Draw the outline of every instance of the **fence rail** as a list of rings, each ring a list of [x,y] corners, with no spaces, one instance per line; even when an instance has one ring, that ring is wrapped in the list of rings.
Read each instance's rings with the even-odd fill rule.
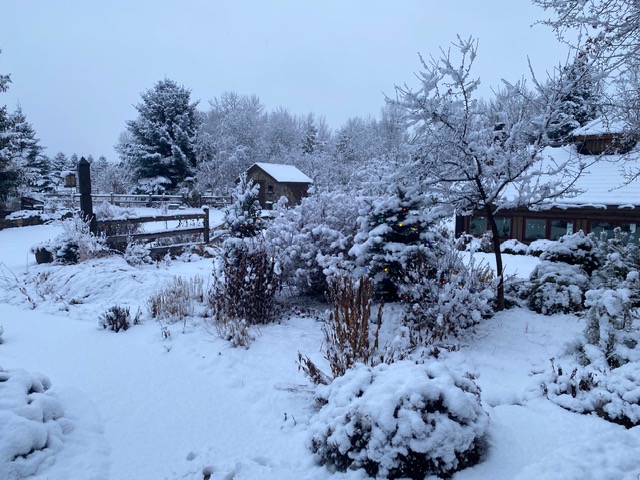
[[[114,205],[143,205],[150,206],[154,204],[173,204],[177,206],[182,205],[188,205],[197,207],[201,207],[207,205],[214,207],[223,207],[229,205],[232,201],[230,196],[220,195],[204,195],[191,198],[181,195],[155,195],[151,194],[147,195],[125,194],[91,194],[93,202],[107,202]],[[80,198],[80,193],[51,193],[44,195],[44,198],[56,199],[73,203],[79,202]]]
[[[103,220],[97,221],[97,231],[106,234],[106,242],[109,247],[118,250],[124,250],[130,241],[150,241],[162,238],[184,235],[197,235],[202,234],[204,244],[208,244],[210,240],[209,209],[204,206],[203,213],[193,214],[163,215],[142,217],[119,220]],[[124,226],[136,225],[148,223],[176,221],[182,222],[187,220],[202,220],[202,227],[181,227],[155,232],[126,234],[118,233]],[[169,253],[176,253],[195,243],[180,243],[182,244],[154,247],[150,249],[152,257],[156,258]]]

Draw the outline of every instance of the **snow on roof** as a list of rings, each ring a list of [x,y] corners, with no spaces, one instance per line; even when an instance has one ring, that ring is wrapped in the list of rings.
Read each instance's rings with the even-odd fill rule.
[[[582,173],[574,186],[583,192],[575,196],[555,199],[546,206],[556,206],[561,208],[592,206],[604,208],[606,206],[618,206],[624,208],[633,208],[640,205],[640,185],[637,180],[630,183],[625,182],[624,171],[635,171],[640,169],[640,155],[636,153],[624,157],[617,155],[608,155],[599,158]],[[543,155],[554,159],[560,163],[577,154],[572,147],[565,147],[553,148],[544,149]]]
[[[285,183],[314,183],[311,179],[297,168],[291,165],[266,163],[255,163],[254,166],[257,166],[263,170],[278,182]]]
[[[575,129],[572,133],[573,136],[583,136],[624,133],[626,124],[621,121],[613,121],[602,118],[598,118],[588,123],[582,127]]]

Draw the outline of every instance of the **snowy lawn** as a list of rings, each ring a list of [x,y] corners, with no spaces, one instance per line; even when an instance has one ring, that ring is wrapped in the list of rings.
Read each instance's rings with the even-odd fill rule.
[[[310,421],[315,412],[312,387],[295,365],[298,350],[323,366],[321,324],[312,318],[295,317],[255,330],[256,339],[248,350],[230,348],[201,317],[167,326],[172,335],[164,339],[159,324],[147,317],[145,299],[170,283],[174,276],[201,276],[206,285],[212,270],[212,260],[195,258],[133,268],[117,257],[93,260],[74,266],[36,265],[28,247],[56,235],[60,227],[40,226],[0,231],[0,325],[4,327],[0,349],[0,367],[18,380],[41,374],[50,379],[51,389],[39,394],[44,412],[61,404],[60,428],[45,449],[26,453],[13,462],[11,456],[29,434],[18,428],[8,431],[2,425],[19,425],[24,408],[9,403],[8,391],[0,381],[0,421],[12,419],[0,425],[0,480],[22,478],[20,471],[39,479],[254,479],[365,479],[362,472],[333,473],[317,465],[307,446]],[[538,375],[584,327],[583,321],[572,315],[541,316],[526,310],[516,309],[497,314],[461,340],[461,349],[441,357],[453,372],[473,374],[482,390],[483,405],[489,413],[489,449],[483,463],[453,475],[455,480],[470,479],[621,479],[636,480],[640,474],[640,426],[629,430],[591,415],[580,415],[562,409],[542,396]],[[143,324],[117,334],[98,327],[99,316],[114,305],[143,310]],[[533,257],[504,255],[508,272],[526,277],[539,261]]]

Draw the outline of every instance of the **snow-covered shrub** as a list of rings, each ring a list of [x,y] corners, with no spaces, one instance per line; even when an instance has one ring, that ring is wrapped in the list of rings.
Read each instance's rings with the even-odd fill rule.
[[[46,376],[17,369],[5,370],[0,367],[0,470],[3,479],[17,480],[31,477],[42,471],[41,467],[53,461],[53,457],[63,446],[65,436],[73,427],[72,423],[64,417],[64,409],[57,397],[50,392],[51,382]]]
[[[130,310],[128,307],[121,307],[116,305],[111,307],[105,312],[100,315],[99,321],[99,325],[105,329],[109,329],[117,333],[121,330],[126,331],[132,324],[137,326],[140,322],[140,310],[133,319],[131,319]]]
[[[303,199],[299,206],[289,209],[276,209],[276,216],[268,225],[265,231],[265,237],[270,250],[281,266],[283,286],[292,286],[297,294],[320,295],[327,289],[327,276],[353,270],[347,253],[353,244],[353,240],[357,230],[358,205],[362,202],[362,198],[339,192],[316,192]]]
[[[172,283],[168,287],[153,295],[147,301],[147,306],[150,316],[158,320],[163,320],[169,323],[175,323],[179,321],[186,321],[187,317],[196,315],[196,305],[204,303],[205,297],[202,277],[196,276],[187,280],[180,277],[174,277]]]
[[[640,424],[640,316],[637,309],[633,305],[637,302],[638,290],[637,278],[631,278],[636,283],[635,288],[601,289],[587,291],[585,304],[589,308],[584,338],[579,342],[569,358],[563,360],[571,365],[565,371],[558,361],[558,367],[552,364],[552,372],[543,386],[550,399],[564,408],[581,413],[589,413],[593,412],[610,421],[621,424],[629,428]]]
[[[134,266],[153,263],[153,259],[151,257],[151,252],[150,247],[146,244],[135,242],[131,242],[127,244],[127,245],[123,255],[126,262],[130,265]]]
[[[250,325],[269,323],[275,317],[275,297],[279,284],[278,272],[275,261],[268,253],[263,239],[257,236],[252,238],[238,239],[230,239],[224,242],[221,255],[216,264],[208,300],[213,320],[225,331],[227,322],[246,322]]]
[[[506,254],[519,255],[526,255],[529,247],[525,244],[515,239],[510,239],[501,243],[500,248],[501,252]]]
[[[100,236],[93,235],[90,231],[89,224],[78,215],[67,219],[62,222],[63,232],[51,241],[38,244],[31,247],[31,252],[35,254],[37,250],[43,249],[50,252],[53,261],[57,263],[70,264],[96,257],[108,253],[108,249],[105,245],[104,238]]]
[[[525,254],[536,257],[540,257],[549,247],[555,244],[555,241],[550,240],[546,239],[540,239],[534,241],[530,243]]]
[[[489,229],[482,234],[480,238],[479,251],[485,253],[493,253],[493,234]]]
[[[558,262],[562,262],[571,265],[579,265],[589,276],[599,265],[598,251],[595,243],[591,237],[580,231],[574,234],[566,235],[549,245],[547,249],[540,256],[541,261]]]
[[[417,364],[412,361],[401,361],[390,365],[381,364],[374,367],[359,365],[347,371],[344,376],[336,378],[330,385],[318,387],[319,401],[325,405],[311,420],[308,444],[320,463],[329,465],[341,471],[349,469],[363,469],[370,475],[379,478],[400,478],[423,479],[429,475],[449,476],[453,473],[478,463],[485,447],[485,438],[489,422],[480,402],[480,390],[472,380],[455,374],[439,363]]]
[[[589,279],[585,271],[578,265],[570,265],[566,263],[546,261],[541,261],[530,274],[531,288],[529,295],[529,307],[536,312],[546,315],[551,315],[557,313],[566,313],[580,311],[583,307],[584,293],[587,289]]]
[[[603,288],[615,288],[622,283],[627,282],[627,278],[630,273],[640,271],[640,246],[632,241],[630,241],[629,235],[619,228],[615,228],[612,237],[608,238],[604,232],[602,236],[592,236],[596,246],[599,258],[599,267],[592,273],[592,283],[594,287]]]
[[[478,267],[471,261],[467,266],[463,261],[457,249],[450,243],[444,243],[448,247],[439,249],[436,256],[427,251],[419,256],[404,270],[399,289],[402,301],[408,306],[407,314],[414,328],[418,329],[424,342],[428,344],[459,334],[460,330],[479,323],[481,319],[490,316],[493,312],[493,301],[495,294],[492,283],[493,275],[488,267]]]

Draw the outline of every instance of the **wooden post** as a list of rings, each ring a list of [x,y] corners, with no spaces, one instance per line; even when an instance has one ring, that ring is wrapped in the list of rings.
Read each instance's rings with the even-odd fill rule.
[[[203,207],[204,215],[203,223],[204,229],[204,244],[208,244],[210,240],[209,219],[209,208],[205,207],[204,209]]]
[[[89,222],[90,232],[97,235],[97,221],[92,208],[91,187],[90,168],[90,164],[83,156],[77,165],[78,179],[78,187],[80,195],[80,208],[84,219]]]

